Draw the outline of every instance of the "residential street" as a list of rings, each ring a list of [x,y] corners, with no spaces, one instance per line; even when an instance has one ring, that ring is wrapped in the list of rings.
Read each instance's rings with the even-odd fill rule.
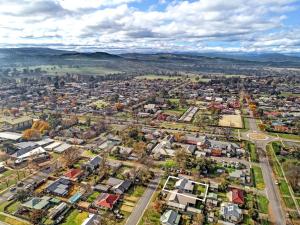
[[[265,188],[269,201],[270,214],[271,219],[274,223],[275,224],[282,225],[286,224],[286,221],[285,214],[282,207],[280,199],[280,194],[277,186],[275,183],[275,178],[271,175],[273,174],[272,169],[266,156],[266,147],[269,142],[277,140],[278,142],[278,138],[271,137],[267,136],[269,137],[265,140],[255,140],[256,147],[259,155],[260,163],[259,163],[262,170],[264,180],[265,184]],[[254,118],[249,118],[249,126],[250,130],[247,134],[243,134],[244,138],[249,139],[247,135],[249,133],[253,132],[254,133],[258,133],[260,132],[257,126],[256,121]]]
[[[161,174],[159,174],[157,173],[154,178],[149,184],[143,195],[139,200],[126,222],[126,225],[137,225],[142,217],[146,209],[147,209],[152,197],[158,186],[160,180]]]

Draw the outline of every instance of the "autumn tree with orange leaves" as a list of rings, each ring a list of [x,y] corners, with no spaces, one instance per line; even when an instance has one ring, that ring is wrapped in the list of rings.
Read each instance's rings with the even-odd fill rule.
[[[117,111],[122,111],[124,109],[124,105],[121,103],[119,102],[115,104],[115,107]]]
[[[33,141],[40,140],[41,138],[41,132],[39,130],[30,128],[30,129],[25,130],[23,133],[22,138],[25,140],[29,141]]]
[[[37,120],[39,121],[35,121],[32,126],[32,129],[36,129],[37,130],[42,134],[43,134],[50,129],[50,126],[48,122],[41,120]]]

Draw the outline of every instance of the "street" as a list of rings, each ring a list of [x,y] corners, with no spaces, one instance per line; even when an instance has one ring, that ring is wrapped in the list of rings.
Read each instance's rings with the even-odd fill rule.
[[[278,140],[278,139],[271,137],[269,137],[265,140],[255,140],[256,147],[257,149],[261,148],[265,151],[258,151],[259,157],[259,163],[262,170],[264,180],[265,184],[265,188],[269,201],[270,215],[271,219],[274,223],[275,224],[282,225],[286,224],[286,220],[282,205],[281,204],[279,191],[277,186],[275,183],[275,178],[272,176],[273,172],[267,157],[266,154],[266,147],[269,142],[273,141]],[[245,139],[249,139],[247,135],[249,133],[253,132],[254,133],[259,133],[260,132],[257,126],[256,120],[253,118],[249,118],[249,126],[250,130],[247,134],[243,134],[244,138]]]
[[[149,184],[143,195],[139,200],[126,222],[126,225],[137,225],[142,217],[146,209],[147,209],[152,197],[156,190],[159,184],[161,174],[156,174],[154,178]]]

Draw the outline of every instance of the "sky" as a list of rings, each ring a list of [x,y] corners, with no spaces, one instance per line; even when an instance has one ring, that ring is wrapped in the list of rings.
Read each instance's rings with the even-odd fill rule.
[[[4,48],[11,47],[47,47],[59,49],[82,51],[133,52],[263,52],[300,53],[300,0],[191,0],[187,1],[173,0],[0,0],[0,47]]]

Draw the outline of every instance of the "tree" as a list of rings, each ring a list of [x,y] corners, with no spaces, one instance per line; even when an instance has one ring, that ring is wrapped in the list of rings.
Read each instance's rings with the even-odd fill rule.
[[[162,207],[163,205],[161,201],[157,199],[153,204],[153,208],[159,213],[162,211]]]
[[[47,215],[47,212],[44,210],[34,210],[31,214],[30,221],[34,224],[41,224],[41,220]]]
[[[182,149],[180,149],[176,151],[175,156],[175,161],[176,161],[180,168],[184,169],[186,168],[186,164],[188,159],[188,152],[187,154],[186,150]]]
[[[19,189],[16,195],[16,200],[22,202],[26,200],[28,196],[28,194],[26,190],[21,189],[20,191]]]
[[[176,142],[181,142],[183,138],[183,134],[178,132],[174,134],[174,138]]]
[[[124,107],[125,106],[121,103],[119,102],[115,104],[115,106],[116,110],[120,112],[121,111],[123,111]]]
[[[144,185],[147,184],[149,180],[153,177],[153,173],[150,171],[148,167],[144,166],[141,166],[136,169],[135,174],[136,178]]]
[[[33,129],[37,130],[42,134],[49,130],[50,128],[50,126],[48,122],[41,120],[37,120],[39,121],[35,121],[32,126],[32,130]]]
[[[23,132],[22,138],[28,141],[36,141],[41,139],[41,134],[39,130],[34,129],[30,128],[32,129],[28,129]]]
[[[75,147],[73,147],[67,150],[63,153],[62,158],[63,161],[67,167],[71,167],[78,159],[79,158],[81,153],[79,149]]]
[[[197,214],[193,216],[193,221],[192,225],[198,225],[203,224],[204,220],[204,218],[203,214],[197,213]]]
[[[147,147],[145,142],[140,141],[138,142],[133,144],[133,151],[137,156],[138,154],[138,158],[140,159],[145,155],[146,151],[146,147]]]

